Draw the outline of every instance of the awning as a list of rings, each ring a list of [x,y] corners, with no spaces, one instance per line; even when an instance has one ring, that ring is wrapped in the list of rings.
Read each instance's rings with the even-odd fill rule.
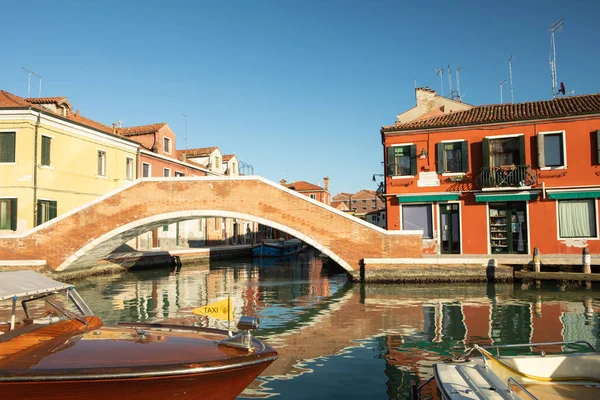
[[[458,192],[447,192],[443,193],[429,193],[415,194],[415,193],[404,195],[397,195],[398,201],[399,203],[418,202],[432,202],[449,201],[458,200],[460,193]]]
[[[580,191],[547,191],[547,195],[549,199],[579,199],[600,198],[600,190],[582,190]]]
[[[522,201],[529,201],[536,200],[538,196],[538,192],[519,192],[517,193],[493,193],[479,194],[475,194],[476,202],[499,202]]]

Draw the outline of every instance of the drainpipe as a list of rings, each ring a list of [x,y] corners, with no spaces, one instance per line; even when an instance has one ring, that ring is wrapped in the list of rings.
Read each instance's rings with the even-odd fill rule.
[[[37,224],[37,203],[38,173],[37,169],[38,155],[37,151],[38,145],[38,133],[40,124],[41,116],[41,112],[38,111],[37,118],[34,131],[34,147],[33,152],[34,156],[33,161],[33,226],[35,227]],[[32,110],[31,106],[29,110]]]

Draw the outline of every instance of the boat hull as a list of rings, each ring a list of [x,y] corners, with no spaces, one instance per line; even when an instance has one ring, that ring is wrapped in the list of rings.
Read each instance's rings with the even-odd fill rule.
[[[258,257],[281,257],[296,254],[306,249],[307,246],[300,241],[293,239],[282,243],[278,242],[263,242],[259,244],[254,246],[252,249],[253,256]]]
[[[144,399],[221,400],[234,399],[273,361],[264,362],[239,368],[208,373],[196,373],[172,375],[156,377],[143,377],[120,379],[97,379],[53,381],[3,382],[0,386],[2,390],[2,399],[7,400],[25,399],[64,400],[73,400],[118,399],[123,400]]]

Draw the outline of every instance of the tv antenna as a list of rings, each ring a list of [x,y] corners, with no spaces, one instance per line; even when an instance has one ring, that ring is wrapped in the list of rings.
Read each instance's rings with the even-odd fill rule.
[[[511,103],[514,103],[514,95],[513,86],[512,67],[512,62],[513,56],[511,55],[508,61],[509,71],[510,82],[511,98]]]
[[[184,116],[185,120],[185,139],[184,137],[185,144],[185,148],[187,151],[188,147],[188,143],[187,126],[187,114],[183,113],[182,115]]]
[[[39,92],[38,97],[41,97],[42,87],[42,77],[34,72],[29,70],[22,66],[21,68],[28,73],[28,93],[27,97],[30,98],[31,82],[31,75],[33,75],[39,78]]]
[[[442,69],[438,69],[436,68],[435,70],[436,74],[440,76],[441,88],[441,94],[442,98],[444,96],[443,83],[443,67]]]
[[[557,22],[552,25],[551,30],[551,44],[552,50],[550,63],[551,71],[552,85],[552,89],[553,97],[556,98],[561,91],[559,87],[557,78],[556,57],[555,33],[563,27],[564,23],[564,17]],[[562,92],[564,96],[564,91],[562,91]]]
[[[449,95],[450,99],[453,99],[452,80],[451,82],[452,76],[451,71],[451,67],[452,66],[448,65],[448,71],[449,89]]]
[[[460,102],[462,100],[460,92],[460,77],[459,73],[462,69],[463,68],[459,66],[455,71],[456,76],[457,94],[457,98]]]
[[[506,83],[506,80],[503,81],[499,83],[500,87],[500,104],[503,104],[503,84]]]

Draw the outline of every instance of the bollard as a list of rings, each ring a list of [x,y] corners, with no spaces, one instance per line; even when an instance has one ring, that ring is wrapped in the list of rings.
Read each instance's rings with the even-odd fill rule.
[[[583,249],[582,259],[583,267],[583,273],[590,274],[591,272],[591,256],[589,252],[589,249],[587,247]]]
[[[539,250],[536,246],[536,248],[534,248],[533,256],[534,272],[539,273],[540,271],[540,265]]]

